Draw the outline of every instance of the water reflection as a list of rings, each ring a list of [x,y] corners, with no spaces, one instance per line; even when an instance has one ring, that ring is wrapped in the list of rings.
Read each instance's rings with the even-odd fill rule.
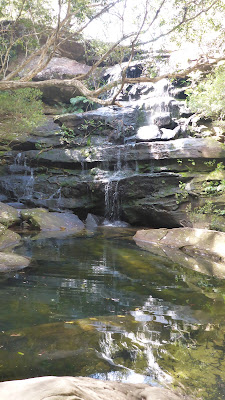
[[[182,267],[182,259],[180,265],[174,264],[163,258],[139,249],[128,236],[133,233],[127,230],[105,228],[92,237],[72,237],[61,239],[43,239],[25,238],[24,244],[15,251],[33,258],[31,268],[24,271],[0,276],[0,318],[1,322],[0,343],[0,372],[2,380],[44,375],[80,375],[119,380],[126,382],[145,382],[156,385],[175,384],[182,384],[196,396],[200,396],[204,399],[225,399],[225,389],[223,385],[225,377],[224,345],[225,329],[224,318],[225,308],[224,303],[225,281],[210,278]]]

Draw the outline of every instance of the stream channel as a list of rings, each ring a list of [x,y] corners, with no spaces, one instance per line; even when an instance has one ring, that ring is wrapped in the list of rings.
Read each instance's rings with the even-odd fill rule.
[[[89,376],[101,379],[120,380],[124,382],[144,382],[153,385],[163,385],[171,384],[184,387],[185,391],[203,399],[225,399],[225,361],[224,357],[225,309],[225,281],[210,277],[182,267],[182,259],[180,264],[173,264],[163,257],[157,256],[137,247],[132,238],[135,233],[135,229],[106,226],[80,235],[48,238],[37,234],[23,233],[23,244],[16,248],[16,253],[32,257],[31,266],[22,271],[0,275],[0,368],[1,380],[19,379],[45,375],[58,375]]]

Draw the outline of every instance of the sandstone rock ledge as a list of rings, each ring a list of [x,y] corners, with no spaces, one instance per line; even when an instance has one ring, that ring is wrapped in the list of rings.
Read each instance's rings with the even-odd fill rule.
[[[160,229],[150,229],[137,231],[134,237],[136,244],[144,249],[152,252],[161,256],[165,256],[173,262],[205,274],[215,276],[219,278],[225,279],[225,233],[206,229],[186,228],[176,228],[170,229],[162,228]]]
[[[54,400],[187,400],[191,400],[190,397],[175,394],[173,391],[156,387],[151,387],[145,384],[129,384],[114,382],[96,380],[91,378],[83,378],[47,376],[23,380],[9,381],[0,383],[0,396],[1,400],[45,400],[49,399]]]

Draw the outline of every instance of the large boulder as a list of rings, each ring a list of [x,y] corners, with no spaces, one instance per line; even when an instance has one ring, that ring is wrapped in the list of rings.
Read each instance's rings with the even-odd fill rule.
[[[102,381],[90,378],[78,377],[80,378],[70,377],[64,377],[49,376],[45,377],[41,377],[24,380],[9,381],[0,383],[0,396],[1,400],[46,400],[50,398],[53,400],[72,400],[76,399],[85,400],[140,400],[144,399],[149,400],[175,400],[188,399],[188,397],[175,394],[173,391],[156,387],[151,387],[145,384],[128,384],[116,382]]]
[[[157,230],[153,229],[137,231],[134,239],[158,244],[159,245],[172,247],[182,249],[182,248],[191,247],[203,252],[213,255],[222,260],[225,260],[225,233],[211,230],[191,228],[185,227],[187,228],[176,228],[168,230],[163,228]]]
[[[57,52],[58,53],[59,53],[61,57],[67,57],[67,58],[81,62],[84,61],[85,55],[85,46],[81,43],[77,42],[77,38],[69,38],[65,41],[64,41],[60,44],[59,45]]]
[[[39,81],[53,79],[69,79],[81,74],[87,73],[90,69],[91,67],[85,64],[83,64],[65,57],[53,57],[45,68],[40,72],[36,75],[34,79]],[[38,58],[32,60],[32,64],[34,65],[38,62]],[[28,65],[29,69],[32,65]]]
[[[85,64],[76,61],[66,57],[53,57],[46,67],[34,77],[34,80],[40,81],[44,80],[55,79],[69,79],[81,74],[87,73],[91,67]],[[53,104],[62,102],[69,103],[70,98],[80,94],[79,91],[69,87],[59,87],[50,85],[42,89],[43,93],[43,100],[48,104]],[[36,66],[39,60],[39,57],[35,57],[24,69],[20,74],[20,76],[24,76],[27,72]]]
[[[83,229],[84,225],[82,221],[75,215],[71,213],[48,212],[48,210],[40,208],[35,209],[26,209],[21,211],[21,216],[23,220],[28,222],[33,228],[38,229],[44,231],[64,231],[72,233],[73,232],[77,232]]]
[[[154,120],[154,124],[158,126],[159,128],[168,127],[171,123],[171,116],[169,112],[162,112],[155,116]]]
[[[40,80],[57,79],[68,79],[73,78],[78,75],[83,74],[89,71],[91,67],[65,57],[53,57],[45,69],[38,73],[34,79],[40,81]],[[55,86],[48,86],[42,89],[43,93],[43,99],[47,104],[64,103],[69,103],[70,98],[74,97],[80,94],[79,90],[75,90],[74,88],[66,87],[59,87]]]

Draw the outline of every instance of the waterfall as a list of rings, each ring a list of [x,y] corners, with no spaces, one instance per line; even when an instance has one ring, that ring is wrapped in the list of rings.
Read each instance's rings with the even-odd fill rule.
[[[106,181],[105,188],[105,218],[110,221],[112,222],[119,221],[120,219],[120,204],[119,183],[119,179],[115,181],[109,179],[107,183]]]
[[[23,197],[27,199],[31,199],[33,195],[34,189],[34,183],[35,181],[34,176],[34,172],[33,168],[29,168],[29,173],[28,175],[24,175],[28,177],[24,191],[24,193]]]
[[[120,221],[121,215],[121,197],[119,187],[121,178],[124,177],[124,172],[122,169],[122,165],[121,148],[122,147],[118,146],[117,155],[117,160],[115,164],[113,174],[109,175],[107,179],[105,179],[105,216],[106,220],[117,225],[121,223]]]
[[[34,176],[34,169],[27,164],[26,157],[23,157],[22,153],[19,153],[15,156],[13,164],[8,167],[9,173],[10,174],[1,180],[1,184],[4,190],[9,196],[10,198],[13,197],[15,201],[22,202],[32,199],[34,192],[35,177]],[[11,194],[12,190],[13,186],[13,194]]]
[[[61,187],[60,187],[51,195],[45,200],[45,204],[49,207],[57,210],[60,210],[62,201],[62,198]]]

